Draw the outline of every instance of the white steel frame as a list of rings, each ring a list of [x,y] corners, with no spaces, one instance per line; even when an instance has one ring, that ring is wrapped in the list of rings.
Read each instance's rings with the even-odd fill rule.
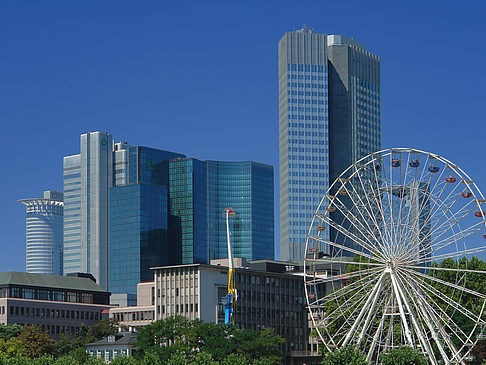
[[[321,201],[313,217],[306,242],[304,266],[306,296],[312,325],[326,349],[330,351],[338,347],[353,345],[365,352],[368,361],[378,363],[380,354],[398,346],[407,345],[422,351],[432,364],[464,363],[478,338],[484,337],[486,295],[468,288],[468,278],[473,275],[486,281],[486,271],[459,266],[460,259],[486,251],[485,198],[472,179],[456,165],[439,155],[410,148],[394,148],[380,151],[365,157],[351,165],[331,186]],[[480,310],[473,312],[462,304],[460,298],[467,293],[479,303]],[[444,259],[453,259],[457,267],[448,268],[437,265]],[[459,314],[469,321],[468,326],[459,326],[453,318]],[[350,273],[343,272],[345,265],[351,263],[358,268]],[[448,280],[443,280],[432,275],[440,272],[449,274]],[[392,159],[400,160],[400,166],[393,167]]]

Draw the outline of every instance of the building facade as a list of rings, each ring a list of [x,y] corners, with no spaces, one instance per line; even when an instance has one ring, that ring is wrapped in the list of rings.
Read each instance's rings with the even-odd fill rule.
[[[209,260],[227,258],[228,254],[227,249],[226,222],[222,215],[225,208],[232,207],[236,214],[230,218],[230,227],[233,251],[234,257],[242,257],[247,260],[274,259],[274,191],[273,166],[263,164],[250,161],[241,162],[207,161],[207,196],[208,238]]]
[[[279,138],[280,214],[280,256],[282,260],[298,260],[303,258],[305,241],[309,225],[316,207],[329,185],[329,140],[328,85],[327,36],[305,29],[285,33],[278,45],[279,101]]]
[[[63,269],[63,210],[64,206],[62,193],[54,191],[45,191],[43,198],[25,199],[18,200],[20,203],[26,206],[26,272],[33,273],[57,275],[62,275]]]
[[[282,260],[303,260],[307,232],[315,210],[332,182],[354,161],[381,148],[380,79],[380,61],[378,57],[366,51],[362,45],[344,36],[319,34],[305,28],[297,31],[285,33],[278,45],[279,91],[280,238],[280,255]]]
[[[39,325],[43,331],[47,331],[51,337],[57,340],[64,334],[74,336],[82,325],[89,326],[100,322],[102,311],[110,308],[109,304],[109,294],[91,279],[87,277],[62,276],[16,272],[5,272],[0,274],[0,324],[31,324]]]
[[[262,271],[254,270],[250,268],[236,269],[236,280],[235,285],[238,291],[238,298],[234,314],[235,324],[241,328],[259,330],[269,327],[274,328],[276,332],[287,340],[286,349],[287,356],[294,352],[307,351],[309,331],[308,327],[302,276],[281,272]],[[155,320],[164,319],[171,316],[180,315],[190,319],[200,319],[205,322],[224,323],[224,299],[227,293],[228,268],[223,266],[194,264],[154,268],[155,288]]]
[[[101,286],[111,290],[110,279],[114,280],[114,292],[126,291],[128,287],[135,295],[137,283],[150,273],[149,266],[167,262],[158,258],[168,258],[162,251],[167,250],[167,190],[159,186],[168,180],[168,171],[161,166],[161,162],[171,158],[184,156],[172,152],[114,142],[111,134],[104,132],[90,132],[80,136],[80,154],[64,157],[63,165],[64,177],[65,208],[67,213],[64,218],[64,273],[86,272],[92,274]],[[124,261],[119,257],[131,253],[129,263],[125,263],[120,267],[116,263],[111,272],[111,264]],[[126,203],[130,203],[132,211],[127,211],[116,199],[121,199]],[[124,279],[126,284],[134,285],[119,285]],[[133,281],[125,281],[130,276]],[[110,213],[116,215],[111,219]]]
[[[208,263],[208,211],[207,207],[208,201],[207,190],[208,192],[207,177],[207,163],[193,158],[179,158],[169,162],[169,176],[170,222],[170,239],[178,249],[177,256],[181,258],[178,262],[185,264],[188,263]]]

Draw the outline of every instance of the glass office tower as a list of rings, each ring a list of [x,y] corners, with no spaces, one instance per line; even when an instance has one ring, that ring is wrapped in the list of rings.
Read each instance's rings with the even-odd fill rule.
[[[282,260],[303,260],[306,237],[315,209],[332,182],[355,161],[368,154],[381,149],[380,59],[365,50],[364,46],[343,36],[319,34],[305,28],[294,32],[287,32],[279,42],[279,144],[280,184],[280,256]]]
[[[43,274],[58,275],[62,275],[62,264],[63,222],[63,194],[55,191],[44,191],[44,198],[24,199],[18,201],[26,207],[26,272]]]
[[[168,169],[161,163],[169,158],[184,156],[176,153],[138,146],[131,146],[125,143],[114,143],[111,134],[104,132],[90,132],[80,136],[80,154],[65,157],[63,163],[64,176],[65,208],[67,213],[64,218],[64,273],[83,272],[91,273],[102,287],[110,290],[110,244],[118,244],[110,239],[110,210],[118,205],[116,201],[111,202],[111,198],[116,199],[127,194],[117,191],[111,192],[110,188],[134,184],[166,185],[168,178]],[[146,219],[147,210],[151,205],[149,195],[153,194],[154,204],[161,206],[167,197],[162,199],[159,190],[141,187],[137,187],[142,195],[138,212],[140,221]],[[145,228],[143,224],[139,226],[134,225],[131,237],[138,237]],[[134,250],[145,245],[141,239],[133,239],[131,243]],[[139,265],[148,270],[143,263],[144,257],[138,256]],[[160,245],[167,245],[164,237]],[[165,229],[154,224],[155,229]],[[159,225],[167,226],[166,220]],[[123,216],[119,218],[133,219]],[[161,215],[163,220],[166,215]]]
[[[285,260],[299,260],[303,258],[306,236],[314,212],[319,202],[329,185],[329,144],[328,95],[327,36],[305,29],[285,33],[278,45],[279,107],[279,149],[280,203],[280,259]]]
[[[174,264],[170,257],[167,235],[167,187],[142,183],[111,187],[110,193],[110,292],[115,293],[123,293],[136,294],[138,282],[154,280],[150,267]]]
[[[207,228],[207,171],[206,162],[191,158],[174,160],[169,162],[170,210],[170,226],[171,234],[170,238],[177,248],[177,256],[182,264],[197,263],[208,263]]]
[[[328,44],[329,76],[329,121],[330,177],[331,184],[348,167],[358,159],[381,149],[381,100],[380,59],[366,50],[364,46],[351,39],[338,35],[328,35],[327,40]]]
[[[233,257],[243,257],[248,260],[269,259],[274,259],[274,203],[273,166],[258,163],[249,161],[245,162],[235,162],[207,161],[207,186],[208,246],[210,259],[228,258],[227,248],[226,227],[225,220],[222,216],[223,210],[228,207],[232,207],[236,214],[230,218],[230,228],[232,236]]]

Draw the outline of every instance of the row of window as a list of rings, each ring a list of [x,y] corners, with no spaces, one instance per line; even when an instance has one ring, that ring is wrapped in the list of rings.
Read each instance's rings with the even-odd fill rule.
[[[115,313],[113,314],[113,318],[123,322],[138,321],[149,320],[153,320],[154,318],[154,312],[153,310],[151,311],[139,311],[133,312]]]
[[[93,303],[93,293],[79,292],[61,291],[49,289],[26,288],[16,287],[5,288],[0,288],[0,298],[12,298],[33,299],[55,301],[69,302],[82,303]]]
[[[82,320],[98,321],[99,316],[99,312],[83,311],[75,311],[56,309],[51,309],[28,307],[11,306],[9,311],[9,315],[18,316],[61,319]],[[8,314],[6,312],[5,306],[0,306],[0,315]]]

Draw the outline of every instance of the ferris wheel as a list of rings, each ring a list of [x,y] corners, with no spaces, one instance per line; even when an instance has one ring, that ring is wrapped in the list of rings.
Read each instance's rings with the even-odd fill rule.
[[[328,351],[351,344],[364,352],[369,362],[378,363],[381,354],[399,346],[408,345],[424,353],[431,363],[465,363],[478,339],[484,339],[486,327],[486,273],[475,256],[486,251],[486,201],[473,180],[455,164],[438,155],[410,148],[393,148],[371,154],[354,163],[334,181],[321,201],[315,213],[307,236],[305,261],[305,287],[311,322],[317,336]]]

